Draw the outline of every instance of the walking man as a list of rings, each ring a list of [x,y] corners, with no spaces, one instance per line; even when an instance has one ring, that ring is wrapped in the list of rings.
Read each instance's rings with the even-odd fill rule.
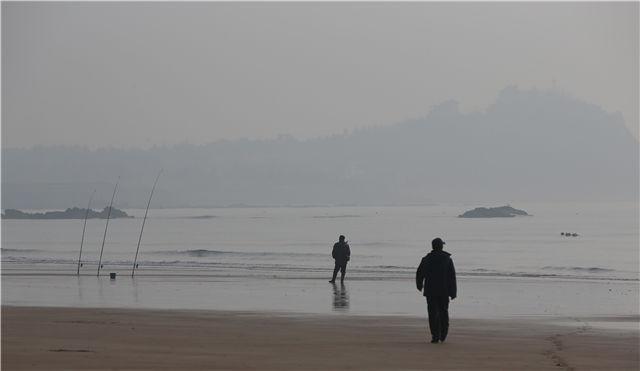
[[[341,273],[341,282],[344,282],[346,271],[347,262],[350,260],[350,248],[348,244],[345,240],[345,235],[339,235],[339,241],[334,244],[332,252],[332,256],[335,261],[335,265],[332,279],[328,282],[335,283],[336,277],[339,270]]]
[[[457,294],[457,289],[455,271],[454,265],[449,253],[443,251],[443,247],[446,243],[440,238],[436,238],[432,240],[432,251],[424,257],[422,259],[416,273],[416,285],[418,290],[423,292],[427,302],[429,326],[432,337],[431,343],[444,342],[447,336],[449,325],[448,307],[449,303],[449,298],[455,299]]]

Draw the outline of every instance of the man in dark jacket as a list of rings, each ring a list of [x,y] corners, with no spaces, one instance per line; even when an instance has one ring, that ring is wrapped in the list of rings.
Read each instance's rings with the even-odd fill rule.
[[[424,257],[422,259],[416,273],[416,286],[419,291],[423,291],[427,301],[428,309],[429,325],[432,337],[431,343],[444,342],[447,336],[449,325],[448,307],[450,298],[455,300],[457,293],[456,278],[454,265],[449,253],[443,251],[443,246],[445,243],[441,238],[435,238],[432,242],[432,251]]]
[[[332,252],[332,256],[335,261],[335,265],[332,278],[329,282],[334,284],[339,269],[341,272],[341,282],[344,282],[346,271],[346,267],[347,263],[350,259],[350,248],[348,244],[345,240],[345,236],[341,235],[339,237],[339,241],[334,244]]]

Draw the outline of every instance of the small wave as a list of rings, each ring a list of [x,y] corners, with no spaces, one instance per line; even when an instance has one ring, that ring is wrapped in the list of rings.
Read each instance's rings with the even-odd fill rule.
[[[344,215],[322,215],[312,216],[312,218],[317,219],[325,219],[344,218],[354,218],[363,217],[360,215],[356,215],[346,214]]]
[[[200,258],[201,257],[228,256],[251,257],[306,257],[304,258],[313,257],[326,257],[327,254],[308,253],[290,252],[250,252],[228,251],[201,249],[188,249],[190,250],[167,251],[155,251],[151,253],[157,254],[180,255]]]
[[[191,216],[185,217],[188,219],[212,219],[218,217],[214,215],[198,215],[196,216]]]
[[[138,260],[140,268],[156,272],[156,274],[183,274],[187,275],[198,272],[214,275],[220,275],[231,274],[240,277],[249,277],[258,276],[273,277],[285,274],[294,274],[300,278],[310,278],[317,274],[329,272],[333,266],[329,264],[317,265],[310,261],[307,256],[300,255],[300,264],[283,263],[280,258],[269,262],[252,259],[233,261],[227,259],[213,260],[202,260],[197,257],[190,259]],[[516,278],[591,280],[638,282],[637,274],[632,275],[621,272],[613,273],[609,275],[596,274],[586,271],[557,273],[553,272],[544,273],[540,272],[504,272],[480,268],[468,271],[462,270],[457,272],[459,277]],[[350,272],[360,279],[399,279],[405,280],[413,278],[415,267],[408,267],[389,265],[372,265],[370,266],[354,266],[350,268]],[[52,266],[65,267],[75,272],[76,259],[37,258],[23,257],[2,257],[3,268],[8,269],[45,270]],[[109,259],[103,261],[105,268],[124,269],[130,269],[132,261],[128,259]],[[85,268],[97,266],[97,260],[83,260]]]
[[[391,269],[408,270],[412,270],[416,268],[414,267],[399,266],[389,265],[375,265],[373,266],[363,266],[363,268],[376,269]]]
[[[195,257],[203,257],[216,256],[226,254],[231,254],[231,252],[213,250],[201,249],[194,249],[190,250],[178,251],[168,252],[171,254],[181,255],[185,255]]]
[[[632,281],[637,282],[639,278],[635,278],[620,276],[596,275],[589,271],[580,271],[572,273],[547,273],[525,272],[504,272],[488,270],[479,270],[473,269],[475,270],[464,272],[466,271],[457,272],[457,276],[484,277],[522,278],[537,278],[556,279],[599,280],[624,281]]]
[[[559,266],[561,267],[551,266],[546,266],[541,268],[544,270],[548,270],[567,271],[581,272],[596,273],[600,273],[611,272],[615,271],[614,269],[610,269],[598,267],[565,267]]]
[[[77,260],[71,259],[45,258],[34,258],[19,256],[3,256],[2,263],[9,263],[32,264],[72,264]]]

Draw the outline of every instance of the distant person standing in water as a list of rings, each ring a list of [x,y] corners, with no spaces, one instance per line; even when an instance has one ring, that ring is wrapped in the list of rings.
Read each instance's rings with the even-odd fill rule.
[[[341,282],[344,282],[346,271],[347,262],[350,260],[350,248],[348,244],[345,240],[345,235],[339,235],[339,241],[334,244],[332,252],[332,256],[335,261],[335,265],[332,279],[328,282],[335,283],[336,277],[339,270],[341,273]]]
[[[423,292],[427,302],[428,308],[428,317],[430,330],[432,337],[431,343],[444,342],[448,334],[449,322],[448,310],[449,298],[455,299],[457,294],[456,278],[454,265],[449,253],[443,251],[443,247],[446,243],[440,238],[436,238],[432,240],[432,251],[424,257],[422,259],[416,273],[416,285],[418,290]]]

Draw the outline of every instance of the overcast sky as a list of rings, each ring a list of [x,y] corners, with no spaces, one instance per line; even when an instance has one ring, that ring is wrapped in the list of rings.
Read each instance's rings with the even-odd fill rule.
[[[450,98],[459,100],[464,110],[483,110],[504,86],[515,84],[522,88],[558,88],[613,112],[620,111],[637,138],[638,120],[638,3],[349,3],[2,3],[2,145],[6,147],[67,144],[95,147],[147,147],[155,144],[206,143],[225,138],[271,138],[283,133],[303,138],[339,133],[359,127],[394,123],[426,115],[432,106]]]

